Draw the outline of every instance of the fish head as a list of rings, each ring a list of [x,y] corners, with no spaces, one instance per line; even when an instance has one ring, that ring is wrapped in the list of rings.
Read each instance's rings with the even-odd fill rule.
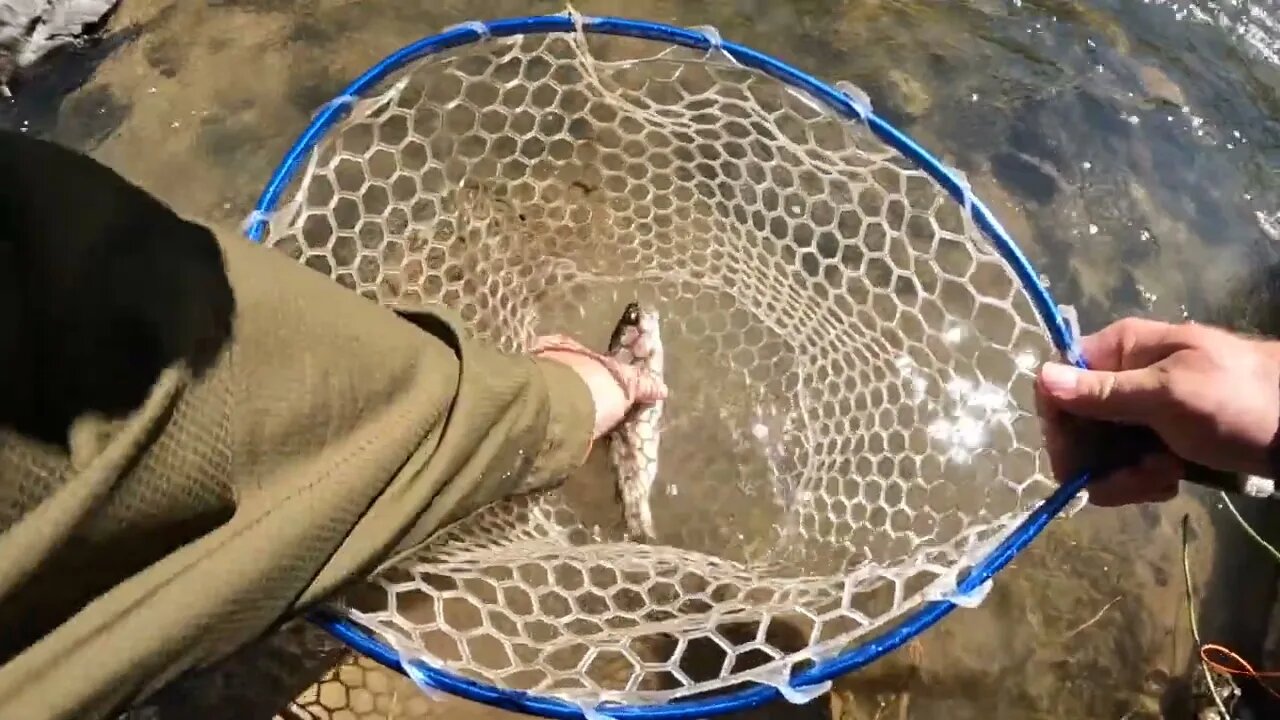
[[[638,320],[635,326],[635,337],[631,345],[632,351],[636,358],[641,359],[651,360],[660,348],[659,323],[659,316],[655,308],[641,305],[638,309]]]
[[[639,329],[642,335],[653,335],[657,333],[659,329],[659,317],[655,308],[634,304],[637,319],[635,323]]]
[[[613,332],[609,342],[609,351],[612,355],[625,348],[629,349],[640,335],[641,308],[638,303],[632,302],[626,306]]]
[[[632,302],[627,304],[620,319],[619,324],[626,326],[640,326],[642,315],[642,306],[637,302]]]
[[[659,319],[656,310],[632,301],[627,305],[615,329],[609,344],[610,352],[615,353],[625,348],[634,360],[645,359],[651,356],[658,345],[658,335]]]

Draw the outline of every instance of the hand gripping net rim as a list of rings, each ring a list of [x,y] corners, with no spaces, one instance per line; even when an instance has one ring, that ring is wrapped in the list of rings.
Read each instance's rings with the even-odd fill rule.
[[[846,121],[863,122],[880,141],[907,158],[968,210],[967,222],[975,224],[1015,278],[1055,348],[1077,364],[1082,363],[1072,350],[1074,334],[1027,260],[987,208],[973,197],[963,179],[874,113],[855,93],[842,91],[761,53],[720,39],[714,31],[682,29],[655,23],[614,18],[589,18],[568,14],[464,24],[406,47],[374,66],[319,112],[277,169],[248,221],[248,235],[255,241],[261,240],[279,200],[310,153],[355,108],[355,113],[370,112],[359,101],[396,71],[425,58],[491,38],[581,32],[644,39],[722,55],[722,59],[777,80]],[[616,717],[704,717],[744,709],[780,695],[799,702],[821,690],[827,681],[868,664],[918,635],[977,592],[1075,498],[1088,480],[1086,474],[1061,487],[982,547],[987,548],[961,580],[953,567],[954,591],[904,608],[887,617],[898,624],[851,647],[810,648],[808,667],[786,666],[795,673],[778,677],[747,677],[756,683],[710,698],[677,697],[655,704],[610,703],[599,708]],[[402,656],[385,637],[341,612],[319,611],[313,619],[353,647],[396,670],[408,672],[421,684],[480,702],[549,717],[581,717],[596,714],[596,701],[610,699],[607,694],[585,699],[531,693],[481,682],[446,668]]]

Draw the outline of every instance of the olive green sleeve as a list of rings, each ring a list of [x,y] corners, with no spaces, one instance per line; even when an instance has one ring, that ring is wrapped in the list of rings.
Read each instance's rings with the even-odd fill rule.
[[[504,355],[463,338],[454,318],[426,310],[397,316],[276,253],[234,238],[222,242],[237,307],[233,337],[211,369],[195,378],[181,366],[167,371],[141,408],[124,420],[82,418],[75,426],[69,453],[7,434],[0,441],[0,628],[22,628],[0,639],[0,718],[102,718],[185,671],[224,656],[289,615],[368,573],[393,552],[421,540],[446,523],[523,486],[552,483],[573,471],[589,452],[594,410],[586,387],[571,370],[547,361]]]

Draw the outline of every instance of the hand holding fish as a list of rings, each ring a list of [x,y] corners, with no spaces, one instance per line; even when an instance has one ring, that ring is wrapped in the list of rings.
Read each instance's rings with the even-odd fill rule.
[[[531,354],[563,363],[576,371],[587,385],[595,405],[595,424],[592,439],[598,439],[611,431],[624,419],[634,406],[650,404],[665,399],[668,390],[662,381],[644,368],[624,363],[615,358],[590,350],[569,336],[551,335],[538,338],[530,349]]]
[[[617,496],[623,510],[623,520],[629,537],[638,542],[654,542],[657,538],[649,497],[657,479],[661,420],[668,392],[664,380],[665,356],[656,309],[633,302],[627,305],[609,340],[607,355],[596,353],[565,336],[546,336],[535,341],[532,351],[535,355],[552,358],[568,365],[579,373],[587,384],[595,405],[594,440],[608,433],[609,457],[615,472]]]

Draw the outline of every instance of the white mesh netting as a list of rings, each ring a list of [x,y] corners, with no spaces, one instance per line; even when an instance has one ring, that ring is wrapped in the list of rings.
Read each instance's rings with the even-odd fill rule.
[[[516,352],[541,333],[568,333],[602,349],[626,301],[654,304],[662,315],[669,390],[653,507],[659,541],[649,547],[624,542],[609,467],[597,457],[562,487],[494,505],[449,528],[352,595],[347,612],[404,652],[494,686],[534,691],[577,701],[661,702],[746,681],[781,682],[798,663],[832,655],[928,599],[946,595],[959,571],[999,541],[1051,488],[1032,397],[1034,368],[1055,352],[1027,296],[957,203],[937,183],[866,129],[716,50],[703,52],[627,38],[569,33],[484,40],[401,68],[319,143],[270,222],[265,242],[386,306],[442,303],[457,310],[478,335]]]

